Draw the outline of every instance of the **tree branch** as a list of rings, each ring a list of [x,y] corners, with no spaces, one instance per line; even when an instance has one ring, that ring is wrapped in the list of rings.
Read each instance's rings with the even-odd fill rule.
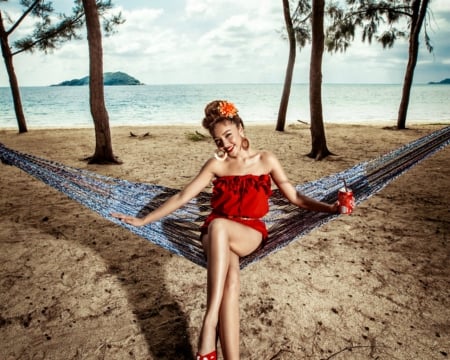
[[[11,28],[10,30],[6,32],[7,36],[9,36],[20,24],[24,19],[33,9],[41,0],[35,0],[35,1],[22,15]]]
[[[59,33],[71,27],[79,22],[82,17],[84,17],[84,12],[77,17],[68,22],[65,26],[61,27],[62,28],[57,27],[52,31],[47,33],[43,36],[38,39],[37,39],[25,47],[12,53],[12,57],[20,53],[27,51],[31,49],[37,44],[38,44],[44,40],[51,38],[55,36]]]
[[[375,8],[352,11],[345,16],[341,21],[344,21],[356,16],[367,14],[370,10],[376,10],[376,12],[386,11],[390,10],[395,12],[396,14],[405,16],[412,17],[411,13],[406,10],[410,9],[411,8],[404,6],[393,9],[393,8],[388,7],[379,7]]]

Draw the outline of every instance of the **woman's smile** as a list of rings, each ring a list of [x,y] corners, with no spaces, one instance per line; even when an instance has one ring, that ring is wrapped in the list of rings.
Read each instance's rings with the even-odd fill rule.
[[[224,148],[225,150],[228,154],[232,153],[235,147],[234,145],[230,145]]]

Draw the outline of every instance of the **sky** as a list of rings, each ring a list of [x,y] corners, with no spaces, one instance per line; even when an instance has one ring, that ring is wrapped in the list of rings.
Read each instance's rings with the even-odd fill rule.
[[[103,38],[104,72],[122,71],[147,84],[259,83],[283,83],[288,58],[288,43],[283,37],[285,27],[281,0],[112,0],[116,10],[122,13],[125,23],[119,26],[115,34]],[[399,40],[391,49],[383,49],[381,45],[375,42],[370,45],[361,41],[361,37],[358,33],[353,43],[345,53],[324,54],[322,71],[324,83],[402,83],[407,63],[408,41]],[[18,54],[13,61],[20,86],[46,86],[89,75],[89,69],[87,41],[84,33],[82,39],[68,42],[48,55],[40,52]],[[425,83],[450,78],[450,0],[432,0],[430,6],[432,13],[429,32],[435,51],[428,54],[422,39],[414,79],[414,83]],[[310,55],[310,45],[297,52],[294,83],[308,83]],[[15,20],[21,15],[22,11],[18,0],[0,1],[0,9]],[[28,19],[10,36],[10,42],[30,32],[33,23]],[[53,1],[56,11],[69,13],[73,4],[71,0]],[[0,67],[0,86],[10,86],[4,65]],[[12,25],[6,24],[7,31]]]

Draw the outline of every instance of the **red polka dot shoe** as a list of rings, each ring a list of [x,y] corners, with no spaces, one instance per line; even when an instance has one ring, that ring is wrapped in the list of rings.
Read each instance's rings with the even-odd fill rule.
[[[215,350],[210,353],[205,355],[201,355],[198,353],[197,352],[196,360],[217,360],[217,355],[216,350]]]

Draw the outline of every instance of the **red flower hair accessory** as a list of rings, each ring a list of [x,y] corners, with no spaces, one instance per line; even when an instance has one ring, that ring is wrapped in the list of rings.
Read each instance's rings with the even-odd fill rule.
[[[218,110],[220,115],[224,117],[232,118],[237,115],[237,110],[233,103],[225,101],[223,101],[219,103]]]

